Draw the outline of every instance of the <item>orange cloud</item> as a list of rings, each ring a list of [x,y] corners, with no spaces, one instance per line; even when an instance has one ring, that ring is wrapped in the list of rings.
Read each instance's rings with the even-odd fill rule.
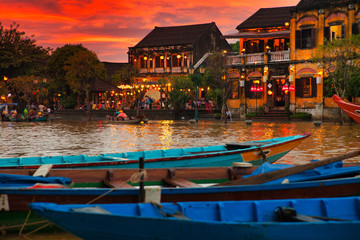
[[[157,1],[149,0],[106,0],[94,0],[90,1],[68,0],[1,0],[0,5],[2,12],[1,22],[6,29],[12,22],[20,23],[20,29],[30,36],[34,34],[38,44],[44,47],[57,48],[69,43],[74,44],[82,43],[86,47],[96,52],[102,61],[126,62],[128,47],[132,47],[150,32],[156,26],[171,26],[215,22],[222,33],[227,34],[236,32],[235,27],[260,8],[288,6],[295,6],[300,0],[281,0],[274,2],[262,0],[255,1],[244,1],[222,0],[218,1],[198,0],[181,0],[175,1],[161,0]]]

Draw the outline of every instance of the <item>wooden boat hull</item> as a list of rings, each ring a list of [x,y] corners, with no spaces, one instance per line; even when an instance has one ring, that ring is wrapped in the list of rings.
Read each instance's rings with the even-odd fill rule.
[[[236,179],[245,175],[249,175],[258,167],[206,167],[202,168],[158,168],[146,169],[146,176],[144,180],[146,185],[163,185],[163,179],[182,179],[200,184],[205,183],[218,183]],[[46,177],[65,177],[71,179],[71,185],[77,187],[85,186],[98,187],[104,187],[104,181],[113,182],[130,182],[129,180],[140,171],[137,169],[51,169]],[[31,176],[34,174],[35,170],[29,169],[0,169],[0,174],[13,174]],[[139,185],[139,183],[132,183],[133,185]]]
[[[165,188],[161,189],[161,202],[201,201],[255,200],[294,198],[338,197],[360,195],[360,178],[354,178],[349,178],[325,180],[284,184],[253,185],[243,186],[221,187],[172,188]],[[99,196],[106,194],[93,203],[130,203],[138,202],[139,198],[139,190],[137,189],[82,188],[45,189],[27,188],[0,188],[0,195],[3,205],[1,210],[10,211],[24,211],[28,210],[27,204],[34,201],[45,202],[50,202],[66,204],[77,203],[86,203],[94,200]]]
[[[119,153],[95,155],[91,156],[85,155],[56,156],[46,157],[0,158],[0,168],[15,169],[13,168],[34,169],[44,164],[52,164],[54,168],[139,168],[139,158],[145,158],[145,168],[161,168],[184,167],[213,167],[230,166],[235,162],[249,162],[259,166],[264,160],[264,155],[267,161],[272,162],[276,161],[298,145],[301,141],[310,136],[310,134],[302,134],[294,136],[264,140],[247,142],[236,144],[219,145],[215,146],[186,148],[132,152]]]
[[[285,184],[237,186],[227,187],[207,187],[185,188],[161,188],[161,202],[207,201],[257,200],[295,198],[339,197],[360,195],[360,178],[345,178],[343,179],[338,179],[293,183]],[[63,204],[110,203],[135,203],[139,201],[139,190],[134,188],[130,189],[91,188],[49,189],[25,188],[0,188],[0,225],[3,225],[2,229],[6,231],[16,231],[23,225],[29,211],[28,204],[32,202],[49,202]],[[31,224],[40,220],[33,213],[26,224]],[[26,227],[31,228],[31,226]]]
[[[47,115],[37,118],[29,118],[29,121],[34,122],[45,122],[49,120],[49,115]]]
[[[106,116],[108,123],[119,124],[137,124],[141,123],[141,122],[145,116],[143,116],[145,115],[134,118],[132,118],[125,120],[115,117],[113,117],[108,115]]]
[[[347,198],[294,199],[256,201],[206,202],[196,202],[174,203],[156,205],[148,203],[139,204],[67,205],[58,205],[51,203],[33,203],[29,206],[38,214],[45,217],[64,229],[84,239],[129,239],[133,240],[142,239],[220,239],[263,239],[284,240],[290,239],[294,240],[311,239],[343,239],[346,234],[346,239],[358,239],[358,230],[360,226],[360,216],[358,209],[360,197]],[[279,216],[279,207],[286,210],[294,210],[299,217],[311,219],[303,222],[292,222]],[[329,220],[321,220],[308,216],[315,216]],[[337,221],[333,219],[342,219]]]
[[[333,95],[332,99],[347,115],[357,122],[360,123],[360,105],[354,104],[343,100],[339,97],[337,95]]]

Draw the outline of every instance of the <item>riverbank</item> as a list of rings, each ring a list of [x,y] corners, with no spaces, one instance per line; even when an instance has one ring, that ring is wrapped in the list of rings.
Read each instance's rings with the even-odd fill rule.
[[[314,122],[314,124],[320,124],[323,122],[329,122],[338,123],[338,121],[324,119],[324,120],[303,119],[299,118],[288,119],[278,118],[280,119],[252,118],[242,118],[236,114],[232,114],[232,121],[246,121],[247,123],[254,122]],[[87,121],[87,116],[85,111],[78,109],[65,109],[63,110],[58,110],[51,114],[51,120],[72,120]],[[139,111],[139,115],[145,114],[145,118],[149,120],[175,120],[169,109],[158,109],[146,110],[142,109]],[[106,115],[115,116],[115,110],[92,110],[90,113],[90,117],[91,121],[99,121],[106,120]],[[215,118],[215,113],[211,114],[208,114],[205,109],[198,109],[198,116],[199,120],[211,120],[218,121],[220,120]],[[182,120],[187,120],[194,119],[195,113],[195,109],[186,109],[181,113],[180,118]],[[123,111],[129,116],[136,116],[137,114],[136,109],[128,109]],[[358,124],[346,115],[344,119],[346,124],[347,125]],[[220,114],[220,111],[215,112]]]

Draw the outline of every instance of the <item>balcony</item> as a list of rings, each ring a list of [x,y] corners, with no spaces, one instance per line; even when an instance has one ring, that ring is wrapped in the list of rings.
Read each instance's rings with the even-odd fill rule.
[[[165,68],[140,68],[139,71],[140,74],[145,74],[154,73],[158,74],[171,73],[187,73],[187,71],[188,67],[167,67]]]
[[[290,51],[279,51],[277,52],[270,52],[269,55],[269,62],[275,62],[290,61]]]
[[[227,58],[227,64],[232,66],[250,64],[268,63],[271,62],[286,62],[290,61],[290,51],[278,51],[276,52],[261,53],[249,54],[241,54],[231,55],[229,54]]]

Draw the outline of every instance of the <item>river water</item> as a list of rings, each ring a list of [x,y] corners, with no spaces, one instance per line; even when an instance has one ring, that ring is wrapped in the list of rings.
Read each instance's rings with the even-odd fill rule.
[[[134,125],[122,125],[110,124],[103,121],[82,122],[78,121],[26,122],[0,122],[1,133],[0,138],[0,157],[50,156],[74,154],[85,154],[89,155],[127,151],[135,151],[213,145],[273,138],[305,133],[311,133],[310,137],[306,139],[289,153],[277,162],[281,163],[298,164],[305,163],[313,159],[323,159],[327,157],[337,156],[360,148],[360,124],[339,125],[335,123],[326,122],[318,127],[311,122],[254,122],[249,126],[243,121],[235,121],[228,123],[213,121],[201,121],[197,124],[192,124],[187,121],[150,121],[146,124]],[[34,234],[30,239],[78,239],[69,233],[48,235]],[[360,157],[356,157],[346,161],[353,161],[360,162]],[[12,237],[8,235],[7,239],[19,239]]]
[[[213,145],[263,139],[286,136],[304,133],[311,133],[310,137],[304,140],[299,146],[282,158],[280,162],[298,163],[304,161],[334,156],[358,149],[360,145],[360,124],[339,125],[335,123],[324,123],[320,126],[316,126],[311,122],[254,122],[249,126],[243,121],[234,121],[230,123],[225,123],[214,121],[201,121],[197,124],[192,124],[187,121],[150,121],[146,124],[130,125],[111,124],[104,121],[94,121],[90,122],[72,121],[32,122],[0,122],[0,157],[52,156],[58,155],[81,154],[89,155],[127,151],[135,151]],[[351,160],[360,160],[360,158],[355,158]]]

